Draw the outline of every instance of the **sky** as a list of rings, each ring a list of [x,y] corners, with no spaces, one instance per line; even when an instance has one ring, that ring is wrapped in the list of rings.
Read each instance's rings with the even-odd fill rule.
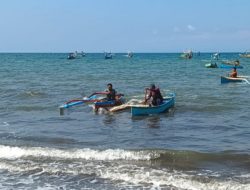
[[[250,49],[250,0],[0,0],[0,52],[70,52],[75,51],[94,52],[101,53],[105,51],[118,52],[181,52],[191,48],[193,51],[208,52],[243,52]]]

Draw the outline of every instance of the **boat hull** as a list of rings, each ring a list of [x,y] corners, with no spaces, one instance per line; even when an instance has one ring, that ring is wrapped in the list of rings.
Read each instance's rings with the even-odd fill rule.
[[[225,83],[234,82],[242,82],[246,80],[245,78],[241,78],[237,77],[238,78],[229,77],[221,76],[221,84]]]
[[[143,106],[131,106],[131,115],[134,116],[146,115],[157,114],[165,112],[170,108],[174,106],[175,102],[175,95],[176,94],[172,93],[169,98],[164,99],[162,104],[158,106],[147,107]]]
[[[125,101],[123,97],[121,97],[115,100],[113,100],[107,101],[107,100],[96,102],[94,104],[94,111],[98,111],[99,108],[105,108],[107,110],[116,106],[120,106],[120,105],[124,104]]]

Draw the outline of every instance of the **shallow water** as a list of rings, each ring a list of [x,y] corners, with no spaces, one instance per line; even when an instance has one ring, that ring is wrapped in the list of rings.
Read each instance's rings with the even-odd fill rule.
[[[250,85],[245,83],[220,84],[220,75],[225,75],[231,70],[205,68],[205,64],[210,61],[211,54],[204,53],[189,60],[180,59],[178,54],[135,54],[133,58],[129,59],[121,54],[116,54],[112,60],[105,60],[102,54],[89,54],[85,57],[73,60],[66,60],[67,54],[0,54],[0,95],[1,99],[0,108],[0,189],[7,189],[183,189],[250,189],[250,150],[249,145],[250,129],[249,125]],[[176,92],[176,105],[169,112],[154,116],[132,117],[129,111],[111,114],[94,114],[90,105],[82,105],[66,110],[64,116],[60,116],[58,107],[65,101],[89,95],[96,91],[102,91],[110,81],[117,91],[125,94],[126,99],[144,99],[144,88],[153,82],[162,89],[163,94],[170,92]],[[241,64],[244,68],[237,71],[241,75],[250,75],[250,59],[240,58]],[[238,58],[238,53],[221,53],[221,60]]]

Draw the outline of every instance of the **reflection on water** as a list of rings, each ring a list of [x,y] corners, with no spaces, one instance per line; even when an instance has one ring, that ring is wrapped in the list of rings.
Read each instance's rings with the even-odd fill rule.
[[[146,123],[148,128],[160,128],[160,116],[156,115],[152,116],[151,116],[146,119]]]
[[[168,109],[168,112],[155,115],[139,116],[133,116],[132,118],[132,122],[140,123],[141,126],[145,126],[149,128],[159,128],[163,126],[164,124],[163,122],[170,119],[172,117],[174,117],[175,109],[175,107]]]
[[[103,119],[103,123],[106,125],[109,125],[116,126],[116,116],[108,114],[106,114]]]

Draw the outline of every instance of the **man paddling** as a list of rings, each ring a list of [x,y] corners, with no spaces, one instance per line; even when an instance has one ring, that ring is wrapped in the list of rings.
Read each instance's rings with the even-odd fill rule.
[[[113,90],[113,87],[111,83],[107,84],[107,89],[104,91],[107,92],[107,97],[105,98],[109,101],[114,100],[116,100],[116,92],[114,88]]]
[[[147,96],[147,92],[149,92],[148,96],[146,97],[145,98],[145,103],[150,100],[150,101],[149,105],[153,106],[157,106],[161,104],[163,102],[163,98],[162,96],[159,88],[156,88],[154,84],[151,84],[150,88],[146,88],[145,90],[147,91],[145,92]]]
[[[101,107],[107,110],[108,112],[108,108],[119,105],[120,105],[124,102],[121,100],[121,96],[123,96],[123,94],[116,94],[116,92],[114,88],[113,90],[113,86],[110,82],[108,85],[107,83],[107,89],[105,90],[106,91],[101,93],[106,94],[106,98],[103,99],[98,102],[95,103],[95,109],[93,109],[97,112],[100,107]]]

